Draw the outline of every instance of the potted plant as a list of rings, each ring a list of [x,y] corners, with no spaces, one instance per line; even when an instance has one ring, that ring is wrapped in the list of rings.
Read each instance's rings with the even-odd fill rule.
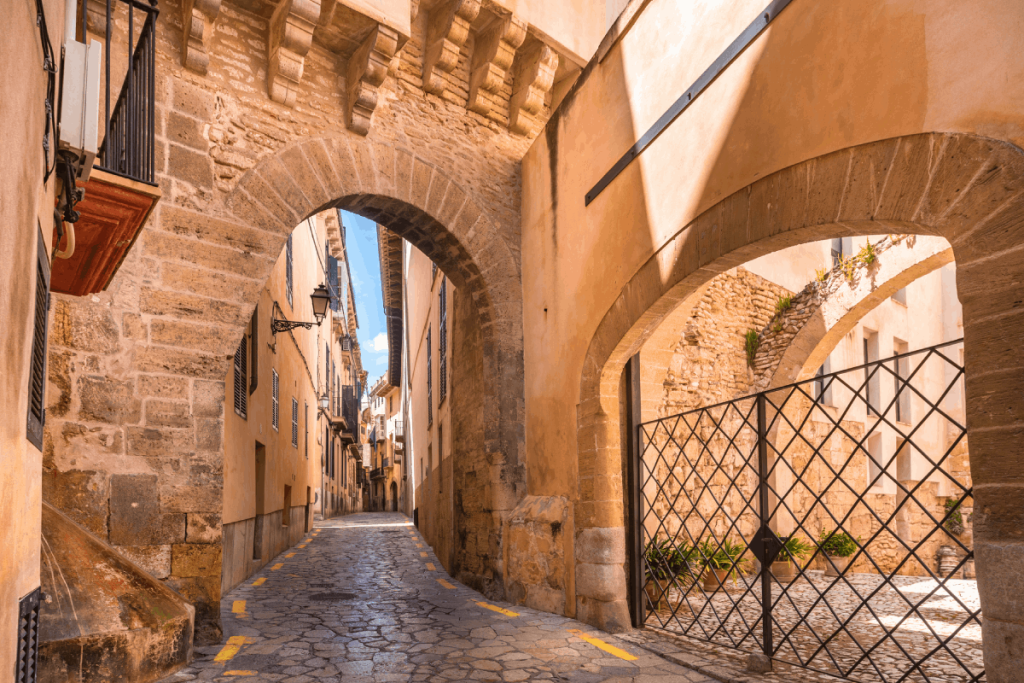
[[[720,545],[715,543],[714,538],[707,538],[701,542],[696,552],[698,562],[704,567],[704,590],[709,593],[724,589],[724,585],[730,576],[735,580],[738,571],[744,569],[749,563],[749,559],[742,557],[746,549],[745,545],[732,542],[728,539],[724,539]]]
[[[823,529],[820,534],[820,547],[826,558],[826,565],[825,575],[837,577],[846,571],[850,558],[859,548],[857,540],[842,530],[828,531]]]
[[[776,559],[771,566],[771,572],[774,577],[781,582],[792,581],[796,576],[796,567],[794,562],[805,559],[815,548],[812,544],[796,536],[790,536],[785,541]]]
[[[692,550],[685,541],[675,543],[669,539],[664,539],[660,541],[652,540],[647,544],[644,554],[646,572],[644,589],[652,606],[655,610],[660,609],[663,601],[667,600],[669,589],[674,579],[680,575],[689,573],[688,559]]]

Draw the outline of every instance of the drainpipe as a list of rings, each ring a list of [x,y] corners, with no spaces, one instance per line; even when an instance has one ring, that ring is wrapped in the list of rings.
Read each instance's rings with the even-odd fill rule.
[[[77,38],[77,0],[65,0],[65,26],[64,37],[65,43],[71,42],[75,42]]]

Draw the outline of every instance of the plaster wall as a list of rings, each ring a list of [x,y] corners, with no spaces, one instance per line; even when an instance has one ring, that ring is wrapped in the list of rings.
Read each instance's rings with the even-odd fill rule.
[[[4,103],[0,111],[0,144],[8,157],[0,170],[0,243],[4,248],[5,266],[0,273],[0,318],[3,322],[3,332],[0,336],[0,388],[0,521],[0,546],[5,550],[0,556],[0,672],[14,672],[17,642],[18,601],[40,585],[41,484],[44,457],[26,438],[30,360],[33,334],[37,244],[41,230],[47,251],[51,246],[55,179],[43,184],[45,163],[42,142],[44,137],[46,86],[40,31],[36,23],[36,3],[26,1],[5,3],[4,16],[7,34],[0,45],[0,92],[4,93]],[[43,0],[51,44],[59,57],[63,31],[64,3],[53,0]],[[55,146],[51,130],[50,145]]]

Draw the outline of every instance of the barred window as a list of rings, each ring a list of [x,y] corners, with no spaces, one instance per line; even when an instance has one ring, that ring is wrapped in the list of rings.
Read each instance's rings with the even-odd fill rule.
[[[276,370],[272,370],[272,427],[275,431],[279,431],[279,376]]]
[[[427,353],[426,374],[426,382],[427,396],[426,405],[428,426],[432,425],[432,361],[431,330],[428,326],[426,344]]]
[[[290,307],[293,306],[293,244],[292,235],[289,235],[286,243],[286,298]]]
[[[41,233],[38,233],[37,262],[34,325],[29,382],[29,393],[27,423],[27,439],[42,451],[43,434],[45,419],[45,396],[47,345],[47,314],[49,307],[49,290],[50,270],[46,247]]]
[[[234,394],[234,409],[237,414],[244,419],[247,417],[248,380],[247,373],[248,369],[247,338],[244,334],[234,356],[234,380],[233,384]]]
[[[298,401],[293,396],[292,403],[292,436],[291,441],[294,448],[298,448],[298,413],[299,415]]]
[[[439,295],[439,404],[445,400],[447,387],[446,376],[447,365],[446,361],[447,339],[447,314],[446,277],[442,277]]]

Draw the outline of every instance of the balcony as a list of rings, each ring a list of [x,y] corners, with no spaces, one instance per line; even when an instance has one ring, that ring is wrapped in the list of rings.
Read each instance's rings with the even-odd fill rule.
[[[396,449],[398,448],[398,444],[404,443],[404,425],[402,420],[395,420],[393,424],[394,424],[394,428],[393,432],[395,437]]]
[[[370,479],[372,480],[384,478],[387,475],[383,467],[379,467],[371,470],[370,475]]]
[[[85,182],[78,185],[85,190],[84,198],[73,209],[81,215],[73,225],[75,249],[69,259],[54,259],[51,283],[52,291],[82,296],[106,289],[161,196],[155,181],[155,29],[158,12],[155,0],[109,0],[105,2],[80,2],[79,37],[85,43],[96,40],[102,43],[104,60],[99,119],[101,141],[91,172]],[[54,243],[65,249],[70,248],[70,233],[58,240],[58,226],[54,227]],[[114,84],[123,77],[119,88]]]

